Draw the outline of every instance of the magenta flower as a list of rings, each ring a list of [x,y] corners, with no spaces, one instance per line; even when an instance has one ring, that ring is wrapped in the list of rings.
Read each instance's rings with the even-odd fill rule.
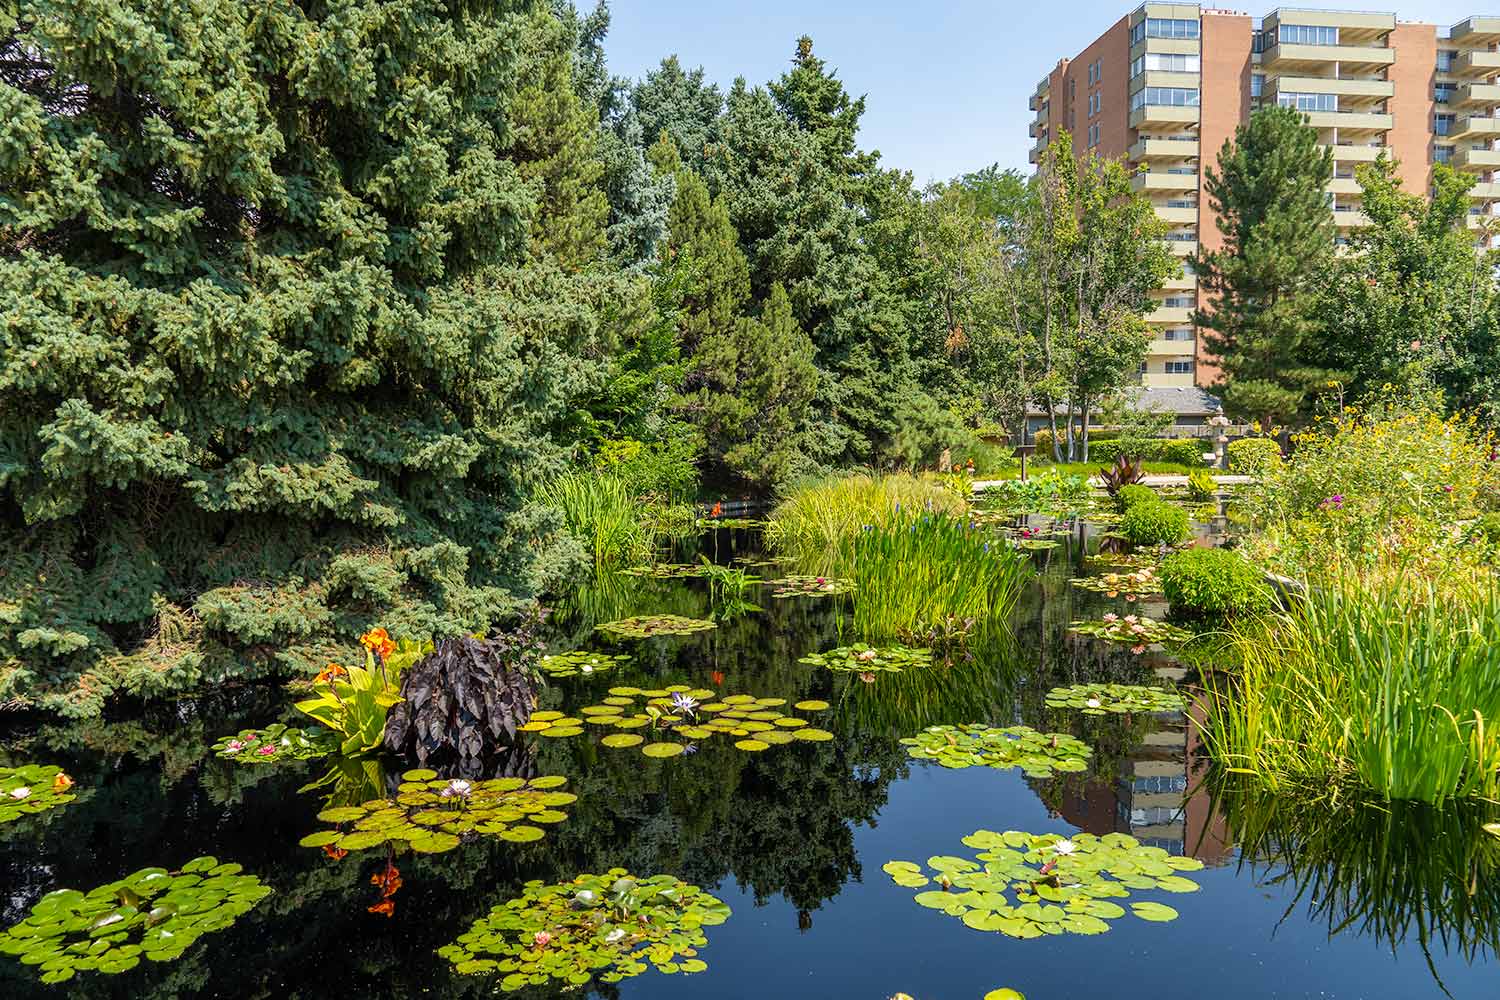
[[[276,746],[272,744],[268,744],[261,747],[255,752],[260,756],[268,756],[273,755],[276,751]]]
[[[1319,510],[1342,510],[1344,503],[1344,498],[1342,494],[1335,494],[1322,501],[1319,505]]]
[[[238,752],[245,748],[245,743],[237,739],[235,740],[231,740],[226,744],[226,749],[231,752]]]

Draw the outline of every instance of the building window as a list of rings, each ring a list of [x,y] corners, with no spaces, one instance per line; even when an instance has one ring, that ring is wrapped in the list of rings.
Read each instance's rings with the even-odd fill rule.
[[[1452,128],[1455,118],[1453,114],[1436,114],[1434,117],[1434,132],[1440,136],[1445,136],[1449,134]]]
[[[1167,341],[1184,342],[1192,342],[1195,338],[1195,334],[1193,329],[1189,327],[1187,328],[1177,328],[1169,329],[1164,332],[1163,339]]]
[[[1199,89],[1193,88],[1146,87],[1134,94],[1131,101],[1131,110],[1136,110],[1146,105],[1185,106],[1195,107],[1199,105]]]
[[[1162,306],[1165,308],[1192,308],[1196,305],[1196,301],[1193,297],[1187,296],[1173,296],[1162,299]]]
[[[1258,98],[1263,95],[1265,76],[1264,74],[1252,74],[1250,85],[1250,95],[1254,98]]]
[[[1091,149],[1099,145],[1101,136],[1101,127],[1098,123],[1088,127],[1088,147]]]
[[[1195,19],[1179,19],[1147,18],[1136,24],[1132,30],[1131,43],[1134,44],[1146,38],[1180,38],[1195,39],[1199,37],[1199,21]]]
[[[1145,56],[1141,56],[1132,61],[1129,75],[1132,79],[1144,72],[1145,66]]]
[[[1167,201],[1166,207],[1170,208],[1187,209],[1196,209],[1199,203],[1195,200],[1177,199]]]
[[[1194,368],[1194,362],[1190,360],[1183,361],[1167,361],[1165,364],[1165,372],[1168,374],[1185,374],[1189,375],[1193,374]]]
[[[1278,40],[1283,43],[1334,46],[1338,45],[1338,28],[1329,26],[1299,25],[1280,25]]]
[[[1446,164],[1451,162],[1455,148],[1452,146],[1436,145],[1434,148],[1434,162]]]
[[[1306,112],[1332,112],[1338,110],[1338,104],[1337,95],[1288,92],[1278,94],[1278,104],[1282,107],[1294,108],[1299,111]]]
[[[1170,72],[1201,72],[1201,57],[1196,54],[1162,53],[1147,53],[1136,60],[1143,70]]]
[[[1438,50],[1436,54],[1436,68],[1438,72],[1451,72],[1457,52],[1453,50]]]
[[[1434,101],[1437,103],[1450,103],[1456,86],[1449,84],[1437,84],[1434,88]]]

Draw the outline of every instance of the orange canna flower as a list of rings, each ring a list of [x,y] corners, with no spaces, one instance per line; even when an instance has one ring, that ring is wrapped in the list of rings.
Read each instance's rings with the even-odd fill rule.
[[[716,686],[722,686],[724,682],[724,676],[723,672],[715,670],[710,675],[712,683]]]
[[[374,914],[379,914],[389,918],[393,916],[395,908],[394,902],[388,899],[386,899],[367,908],[367,912]]]
[[[66,791],[74,785],[74,780],[64,772],[59,772],[55,777],[52,786],[53,791],[58,792]]]
[[[378,627],[368,632],[360,638],[360,643],[382,660],[388,657],[395,649],[395,645],[385,628]]]
[[[331,859],[336,860],[340,860],[348,854],[348,850],[331,845],[323,845],[322,850],[325,855]]]
[[[399,871],[393,863],[388,862],[384,871],[372,875],[370,882],[380,888],[382,897],[388,899],[398,891],[403,884]]]
[[[722,514],[722,502],[716,502],[710,512],[710,518],[719,518]]]
[[[339,665],[334,663],[329,663],[323,670],[318,673],[314,679],[316,683],[329,682],[336,678],[347,675],[347,671]]]

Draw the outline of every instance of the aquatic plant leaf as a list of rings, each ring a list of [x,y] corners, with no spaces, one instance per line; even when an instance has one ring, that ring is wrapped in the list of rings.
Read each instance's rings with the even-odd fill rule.
[[[1164,904],[1149,901],[1131,903],[1131,909],[1135,916],[1151,922],[1165,922],[1173,920],[1179,916],[1178,911]]]
[[[1185,700],[1179,692],[1167,688],[1103,683],[1093,683],[1054,688],[1047,693],[1045,700],[1049,707],[1078,709],[1087,714],[1181,712],[1185,707]]]
[[[1069,631],[1081,635],[1087,635],[1130,646],[1133,651],[1139,652],[1152,643],[1180,644],[1193,638],[1193,633],[1174,625],[1144,616],[1131,614],[1122,617],[1110,616],[1100,620],[1086,621],[1074,621],[1069,627]]]
[[[992,727],[981,725],[931,726],[915,737],[901,739],[909,755],[917,759],[930,760],[950,768],[985,766],[1001,769],[1020,767],[1028,776],[1044,778],[1058,771],[1084,771],[1093,750],[1071,735],[1060,733],[1042,733],[1024,726]]]
[[[640,735],[629,733],[620,733],[606,736],[600,742],[605,746],[612,748],[626,748],[640,745],[645,741]]]
[[[795,597],[825,597],[842,595],[850,593],[854,590],[853,581],[845,579],[795,575],[768,581],[766,585],[772,587],[772,597],[780,599]]]
[[[218,757],[249,765],[264,765],[290,760],[301,760],[322,758],[339,751],[342,740],[339,733],[327,728],[305,728],[289,727],[278,723],[259,729],[243,730],[233,736],[224,737],[215,742],[212,748]]]
[[[695,619],[672,615],[637,616],[636,617],[600,624],[596,629],[620,639],[642,639],[660,636],[680,636],[713,629],[718,626],[711,620]]]
[[[70,792],[75,782],[57,766],[32,764],[12,768],[0,766],[0,823],[12,822],[28,816],[49,811],[75,800],[76,796]]]
[[[539,669],[549,677],[558,678],[577,676],[585,676],[608,671],[621,664],[629,662],[629,657],[624,655],[608,654],[585,650],[543,655],[538,662]]]
[[[465,835],[497,836],[510,841],[522,842],[540,839],[544,832],[521,821],[551,824],[564,821],[568,816],[559,809],[576,801],[576,796],[557,790],[567,783],[562,776],[540,776],[530,780],[514,777],[475,781],[440,779],[430,768],[406,772],[394,798],[373,799],[362,804],[325,809],[317,815],[321,821],[338,824],[339,830],[313,832],[298,843],[306,847],[334,846],[348,852],[401,843],[420,853],[441,853],[458,847]],[[352,830],[341,829],[351,823]]]
[[[892,861],[882,869],[902,887],[921,888],[935,881],[942,887],[919,892],[912,898],[920,905],[960,919],[970,928],[1023,939],[1055,934],[1099,934],[1109,930],[1108,921],[1125,916],[1125,908],[1099,897],[1127,897],[1137,881],[1145,883],[1138,888],[1196,891],[1196,883],[1176,875],[1161,876],[1165,880],[1182,879],[1162,887],[1157,879],[1136,874],[1144,868],[1161,865],[1166,852],[1114,835],[1105,838],[1081,832],[1065,839],[1057,834],[1035,835],[1018,831],[980,831],[963,838],[967,846],[981,848],[975,859],[943,855],[929,858],[925,869],[909,861]],[[1131,904],[1144,919],[1167,920],[1176,914],[1171,908],[1155,902]]]
[[[213,857],[200,857],[174,873],[163,869],[145,869],[85,893],[70,889],[57,890],[42,897],[23,920],[0,933],[0,953],[16,956],[23,964],[40,967],[43,982],[64,982],[77,972],[122,973],[137,965],[142,954],[153,961],[169,961],[179,957],[202,935],[227,928],[272,892],[257,877],[241,874],[238,865],[222,865]]]
[[[1013,989],[1007,988],[1002,988],[987,992],[982,1000],[1026,1000],[1025,996],[1021,993]]]
[[[526,883],[521,896],[497,906],[453,943],[437,950],[462,975],[506,971],[498,986],[506,991],[556,981],[580,988],[596,978],[609,984],[636,976],[653,967],[665,974],[695,974],[708,968],[697,952],[708,943],[703,928],[721,924],[731,915],[728,905],[700,889],[669,876],[635,877],[620,868],[599,875],[585,874],[563,884]]]
[[[830,707],[828,702],[819,700],[806,700],[797,702],[794,706],[795,710],[808,712],[825,711]]]
[[[890,672],[897,673],[910,669],[930,667],[932,663],[932,653],[930,649],[899,646],[876,647],[861,643],[857,643],[850,646],[839,647],[824,653],[814,653],[800,658],[798,662],[809,665],[825,667],[835,671],[859,673]]]

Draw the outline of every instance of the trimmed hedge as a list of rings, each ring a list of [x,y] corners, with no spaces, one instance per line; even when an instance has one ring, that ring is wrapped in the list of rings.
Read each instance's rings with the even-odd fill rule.
[[[1203,439],[1156,438],[1140,443],[1130,457],[1138,457],[1146,461],[1165,462],[1190,466],[1203,465],[1202,456],[1212,445]],[[1114,462],[1123,450],[1116,431],[1090,431],[1089,461],[1107,464]],[[1035,433],[1036,455],[1051,458],[1051,430],[1042,430]]]
[[[1229,470],[1234,473],[1248,475],[1259,475],[1270,468],[1280,464],[1283,458],[1280,446],[1276,441],[1268,438],[1246,438],[1230,443],[1227,448]]]
[[[1159,571],[1164,593],[1176,615],[1192,618],[1218,617],[1262,612],[1271,605],[1271,590],[1255,567],[1235,552],[1222,549],[1195,548],[1169,555],[1162,563]]]
[[[1126,509],[1121,522],[1121,532],[1128,541],[1138,545],[1175,544],[1185,539],[1189,532],[1189,519],[1187,513],[1180,507],[1156,499],[1151,501],[1136,502]]]

